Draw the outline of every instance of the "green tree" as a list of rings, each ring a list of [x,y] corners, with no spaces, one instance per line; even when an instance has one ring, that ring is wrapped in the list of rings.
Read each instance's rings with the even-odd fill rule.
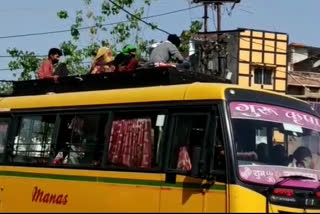
[[[149,41],[144,39],[141,33],[143,24],[139,21],[144,15],[146,8],[158,0],[145,0],[141,1],[129,0],[113,0],[116,5],[107,0],[103,1],[98,12],[93,10],[93,0],[83,0],[84,9],[76,11],[74,22],[70,28],[70,33],[71,37],[69,41],[64,42],[59,46],[63,52],[65,61],[72,75],[83,74],[87,73],[90,68],[92,59],[95,55],[98,48],[102,46],[108,46],[115,52],[121,49],[125,44],[130,43],[136,45],[138,48],[137,56],[143,58],[147,57],[149,45],[155,41]],[[37,71],[42,60],[47,57],[40,58],[36,56],[34,52],[21,51],[16,48],[11,48],[7,50],[9,55],[13,57],[13,60],[9,62],[9,67],[14,73],[14,75],[18,75],[17,70],[19,69],[23,70],[18,78],[20,80],[27,80],[36,77]],[[181,50],[186,51],[188,47],[188,41],[194,33],[200,30],[202,25],[200,22],[193,22],[189,31],[185,31],[182,36],[182,45]],[[57,12],[57,17],[61,20],[72,19],[68,11],[63,10]],[[122,17],[128,21],[118,23],[113,25],[105,24],[108,20],[114,20],[113,17]],[[90,37],[85,47],[79,46],[81,39]],[[127,15],[121,8],[130,11],[134,16]],[[152,22],[150,28],[154,30],[158,27]]]

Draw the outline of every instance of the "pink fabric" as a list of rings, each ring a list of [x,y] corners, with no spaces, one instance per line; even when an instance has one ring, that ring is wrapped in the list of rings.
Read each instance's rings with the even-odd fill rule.
[[[113,164],[133,168],[152,168],[153,151],[152,153],[153,144],[152,129],[151,123],[151,119],[132,119],[130,120],[122,120],[114,121],[112,127],[109,145],[108,161]]]
[[[192,168],[190,157],[187,149],[186,146],[182,146],[184,147],[180,147],[179,151],[179,155],[178,160],[177,169],[185,171],[190,171]]]

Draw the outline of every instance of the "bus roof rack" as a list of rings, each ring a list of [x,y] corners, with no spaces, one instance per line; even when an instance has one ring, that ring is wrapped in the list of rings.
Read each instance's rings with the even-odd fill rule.
[[[129,88],[153,86],[183,84],[197,82],[209,82],[230,83],[226,80],[220,79],[214,76],[196,72],[190,72],[188,71],[182,72],[173,67],[154,67],[152,68],[142,68],[130,73],[126,72],[109,73],[90,75],[83,75],[60,77],[57,84],[51,79],[16,81],[13,82],[13,92],[8,96],[15,96],[34,95],[45,94],[51,92],[57,93],[101,90],[112,89]]]

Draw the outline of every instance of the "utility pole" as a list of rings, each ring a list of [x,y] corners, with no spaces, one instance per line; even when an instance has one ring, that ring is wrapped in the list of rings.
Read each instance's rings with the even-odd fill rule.
[[[221,2],[217,2],[216,4],[215,2],[215,5],[217,9],[217,31],[221,31],[221,7],[222,3]]]
[[[218,73],[219,75],[223,75],[223,67],[222,63],[223,57],[222,58],[220,51],[221,53],[221,47],[222,47],[220,43],[221,29],[221,9],[222,3],[220,2],[216,2],[215,4],[217,11],[217,32],[218,30],[217,39],[217,43],[219,44],[218,46],[219,48],[217,52],[218,62],[217,66],[218,68]]]
[[[240,2],[242,0],[193,0],[194,3],[203,3],[204,9],[204,17],[203,15],[204,23],[204,34],[205,32],[204,39],[204,43],[202,46],[202,50],[203,62],[201,63],[204,68],[204,72],[211,70],[207,68],[209,68],[210,57],[212,57],[212,52],[216,52],[218,60],[217,62],[216,69],[217,73],[213,75],[217,75],[223,78],[225,78],[226,70],[227,70],[226,53],[224,53],[226,46],[225,44],[221,44],[225,41],[221,41],[222,30],[221,21],[222,23],[221,9],[223,4],[226,3],[231,3],[235,4]],[[207,39],[208,27],[208,5],[210,4],[214,4],[215,8],[217,11],[217,38],[214,45],[210,44],[210,42],[206,41]]]
[[[204,3],[204,17],[203,15],[204,23],[204,32],[207,33],[208,31],[208,17],[209,19],[208,14],[208,4]]]

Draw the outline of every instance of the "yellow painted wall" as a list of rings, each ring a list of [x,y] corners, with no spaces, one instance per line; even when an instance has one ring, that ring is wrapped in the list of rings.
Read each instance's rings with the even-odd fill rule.
[[[239,73],[242,74],[249,74],[250,70],[249,71],[250,67],[248,63],[239,63]]]
[[[281,67],[277,66],[276,69],[276,77],[279,78],[286,78],[286,67]]]
[[[277,54],[276,59],[276,61],[277,65],[281,65],[285,66],[287,63],[287,56],[284,54]]]
[[[262,63],[262,52],[257,52],[253,51],[252,53],[252,57],[251,61],[254,63]]]
[[[265,33],[265,38],[268,39],[275,39],[275,33]]]
[[[265,64],[269,64],[274,65],[275,64],[274,59],[274,54],[272,53],[264,53],[264,62]]]
[[[286,34],[267,32],[258,31],[252,30],[248,30],[240,33],[239,46],[240,47],[239,54],[239,74],[246,74],[252,73],[254,76],[254,72],[247,70],[251,67],[253,70],[255,66],[262,66],[271,67],[275,69],[275,73],[273,75],[277,78],[281,78],[276,80],[277,81],[272,80],[274,85],[276,83],[275,90],[282,91],[286,91],[286,80],[283,80],[288,76],[286,75],[287,69],[287,43],[288,37]],[[254,77],[244,76],[239,76],[238,83],[242,86],[249,86],[250,83],[249,78],[251,78],[251,87],[256,88],[261,88],[261,84],[254,84]],[[263,89],[274,90],[273,85],[264,85]],[[250,51],[250,47],[252,47],[251,54]],[[247,65],[246,65],[242,62],[247,62]]]
[[[263,40],[261,39],[252,39],[252,49],[254,50],[258,50],[262,51],[263,47]]]
[[[247,87],[249,84],[249,78],[245,76],[239,76],[239,80],[238,83],[240,86]]]
[[[244,61],[249,62],[250,60],[250,52],[245,50],[241,50],[239,55],[240,61]]]
[[[276,90],[281,90],[282,91],[286,90],[286,82],[287,81],[283,80],[276,79]]]
[[[241,39],[240,42],[240,48],[246,49],[250,49],[250,40],[248,39]]]
[[[263,36],[263,32],[255,31],[253,31],[252,34],[253,37],[258,37],[262,38]]]
[[[265,40],[265,46],[264,44],[265,51],[270,51],[274,52],[275,50],[275,41],[269,40]]]
[[[287,42],[282,42],[278,41],[277,44],[277,52],[284,53],[286,54],[287,52]]]
[[[288,40],[288,36],[285,34],[277,34],[277,40],[281,40],[286,41]]]
[[[246,30],[242,32],[240,32],[240,35],[245,36],[250,36],[251,35],[251,31],[250,30]]]

